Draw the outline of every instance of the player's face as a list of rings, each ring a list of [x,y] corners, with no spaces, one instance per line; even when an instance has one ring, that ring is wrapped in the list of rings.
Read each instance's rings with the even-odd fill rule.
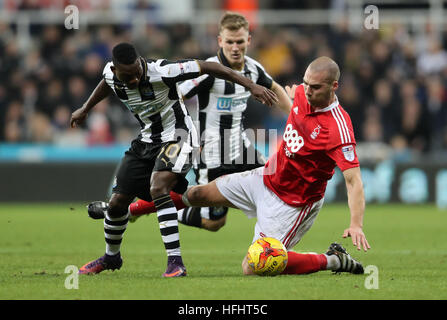
[[[134,63],[130,65],[120,64],[115,64],[112,70],[116,77],[122,82],[130,89],[135,89],[138,85],[142,75],[143,71],[139,58]]]
[[[250,44],[251,38],[248,31],[243,28],[239,28],[241,29],[235,31],[227,29],[223,29],[220,33],[218,37],[218,41],[219,47],[223,49],[223,53],[233,69],[241,69],[244,63],[244,57],[246,53],[248,45]]]
[[[329,80],[328,81],[327,72],[317,72],[307,69],[303,79],[304,89],[306,97],[310,105],[317,108],[324,108],[328,106],[333,98],[334,92],[338,86],[338,82]]]

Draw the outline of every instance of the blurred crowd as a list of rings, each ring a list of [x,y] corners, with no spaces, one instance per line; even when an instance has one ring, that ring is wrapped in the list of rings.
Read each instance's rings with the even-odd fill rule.
[[[431,151],[447,151],[447,54],[443,37],[437,36],[428,25],[423,33],[414,34],[402,25],[381,26],[379,30],[363,30],[353,33],[344,22],[331,26],[256,26],[252,31],[252,42],[247,54],[262,63],[270,75],[281,85],[301,84],[306,66],[317,56],[329,56],[339,63],[341,71],[340,86],[337,93],[340,102],[352,118],[357,141],[371,150],[392,150],[396,159],[406,161],[417,155],[424,155]],[[50,143],[65,145],[91,145],[129,142],[138,132],[138,122],[116,98],[110,97],[99,104],[91,113],[84,127],[72,129],[69,125],[70,114],[84,103],[101,78],[104,65],[109,61],[111,48],[119,41],[133,42],[141,55],[152,58],[195,58],[204,59],[217,53],[217,25],[211,25],[202,27],[200,38],[188,24],[160,25],[149,25],[136,31],[129,25],[103,25],[67,31],[63,25],[32,25],[31,32],[33,44],[26,52],[20,49],[14,26],[0,22],[0,142],[15,143],[21,142]],[[251,100],[244,120],[246,127],[282,130],[287,116]]]

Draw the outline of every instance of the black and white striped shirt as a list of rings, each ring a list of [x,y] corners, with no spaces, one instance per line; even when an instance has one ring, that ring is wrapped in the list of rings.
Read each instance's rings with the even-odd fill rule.
[[[247,101],[251,94],[245,87],[222,79],[216,78],[211,75],[205,74],[197,78],[186,81],[179,85],[179,92],[186,98],[190,98],[197,94],[199,107],[199,113],[198,117],[200,129],[201,145],[202,146],[200,168],[215,168],[225,164],[229,164],[241,155],[245,143],[245,147],[251,143],[244,133],[243,122],[243,113],[247,107]],[[273,81],[260,63],[245,55],[245,61],[243,71],[233,70],[240,74],[251,79],[255,83],[271,89]],[[229,67],[230,66],[221,49],[216,56],[208,58],[207,61],[217,62]]]
[[[194,60],[168,61],[163,59],[155,60],[146,60],[140,57],[140,62],[144,70],[143,77],[140,81],[138,88],[130,89],[122,82],[115,77],[110,67],[113,66],[113,62],[109,62],[104,68],[103,75],[106,82],[114,91],[118,97],[134,115],[140,123],[141,127],[140,139],[145,142],[150,143],[161,143],[171,141],[178,141],[178,138],[195,130],[193,123],[181,99],[179,99],[177,88],[177,82],[183,81],[200,76],[200,68],[198,62]]]

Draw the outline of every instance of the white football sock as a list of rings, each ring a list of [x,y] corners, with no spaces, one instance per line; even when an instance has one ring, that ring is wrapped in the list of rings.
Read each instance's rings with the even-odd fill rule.
[[[329,255],[325,254],[327,260],[327,264],[326,269],[329,270],[337,270],[341,267],[339,258],[334,254],[333,255]]]

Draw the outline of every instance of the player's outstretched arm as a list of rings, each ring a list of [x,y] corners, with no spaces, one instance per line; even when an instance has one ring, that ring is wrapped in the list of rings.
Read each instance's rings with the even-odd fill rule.
[[[218,78],[225,79],[225,80],[239,84],[243,86],[249,90],[255,99],[267,105],[271,106],[278,103],[278,98],[275,93],[271,90],[257,84],[253,82],[249,79],[233,71],[232,69],[215,62],[198,60],[197,61],[199,64],[201,70],[201,74],[210,74]]]
[[[83,123],[86,119],[90,110],[98,103],[104,99],[111,94],[112,90],[107,84],[104,79],[102,79],[82,107],[74,111],[72,114],[70,122],[71,127],[74,127]]]
[[[351,218],[350,227],[344,231],[343,236],[344,238],[351,237],[354,246],[356,246],[359,251],[362,247],[364,251],[370,250],[370,246],[363,231],[363,220],[365,208],[365,201],[360,169],[359,167],[355,167],[343,171],[347,189],[348,203],[351,214]]]

